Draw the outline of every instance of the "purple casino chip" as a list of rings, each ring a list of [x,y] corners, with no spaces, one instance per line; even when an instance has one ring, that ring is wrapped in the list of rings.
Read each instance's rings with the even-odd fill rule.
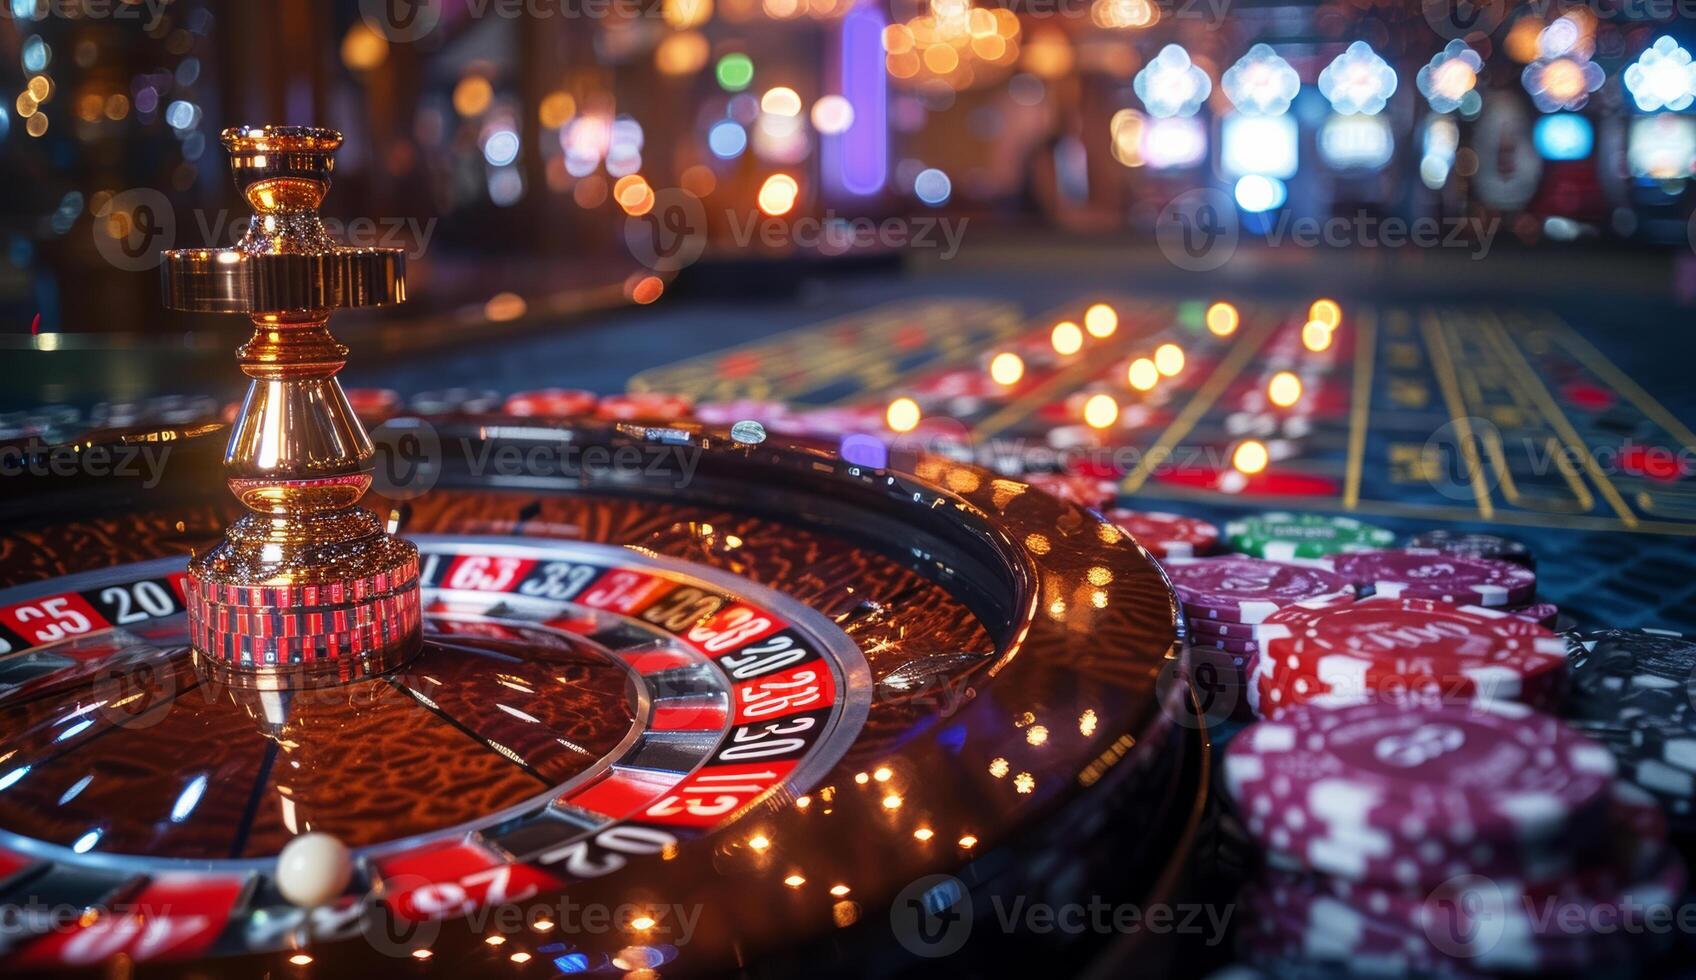
[[[1379,596],[1438,599],[1442,601],[1496,607],[1526,604],[1535,596],[1537,580],[1534,571],[1504,560],[1455,555],[1432,549],[1409,548],[1359,552],[1335,556],[1334,564],[1337,573],[1360,589],[1370,587]]]
[[[1341,599],[1353,595],[1354,590],[1345,578],[1332,571],[1328,562],[1285,562],[1243,557],[1224,557],[1196,559],[1166,559],[1162,564],[1191,623],[1208,620],[1245,624],[1258,623],[1281,607],[1295,602],[1333,596]]]
[[[1556,718],[1515,702],[1493,701],[1408,707],[1380,701],[1340,708],[1305,706],[1246,728],[1229,744],[1224,763],[1226,782],[1251,836],[1270,850],[1293,854],[1304,839],[1321,835],[1350,841],[1359,859],[1417,848],[1439,834],[1454,846],[1483,841],[1498,845],[1548,844],[1604,826],[1615,762],[1607,750]]]
[[[1519,607],[1503,610],[1512,615],[1539,623],[1547,628],[1555,629],[1560,615],[1560,610],[1554,603],[1540,602]]]

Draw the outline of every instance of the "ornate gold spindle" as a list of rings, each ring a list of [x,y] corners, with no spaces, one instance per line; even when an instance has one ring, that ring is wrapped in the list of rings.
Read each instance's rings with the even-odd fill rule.
[[[254,687],[282,687],[303,676],[348,679],[391,668],[409,658],[421,645],[417,549],[386,532],[378,516],[357,506],[370,486],[372,446],[336,378],[349,352],[327,330],[327,319],[336,309],[397,303],[405,299],[404,256],[398,249],[348,248],[331,239],[318,216],[342,137],[331,130],[295,126],[228,129],[222,135],[238,185],[254,211],[245,235],[233,248],[168,251],[163,269],[165,302],[170,309],[248,314],[254,334],[237,352],[241,370],[252,380],[224,456],[229,488],[249,511],[228,528],[222,543],[191,560],[188,605],[192,641],[199,659]]]

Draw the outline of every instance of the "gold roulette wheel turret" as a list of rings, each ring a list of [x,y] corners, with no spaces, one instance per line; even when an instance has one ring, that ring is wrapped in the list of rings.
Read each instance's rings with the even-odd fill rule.
[[[243,239],[230,248],[168,251],[163,268],[166,306],[178,310],[248,314],[253,335],[237,352],[242,371],[252,379],[224,455],[228,486],[249,512],[229,527],[222,542],[191,561],[188,609],[194,650],[202,661],[256,687],[280,687],[301,676],[361,677],[403,663],[421,643],[417,549],[385,531],[377,515],[358,506],[371,484],[372,445],[336,378],[348,355],[326,327],[333,310],[396,303],[405,299],[404,257],[400,249],[350,248],[331,239],[319,217],[342,134],[327,129],[270,126],[228,129],[222,135],[238,185],[254,211]]]

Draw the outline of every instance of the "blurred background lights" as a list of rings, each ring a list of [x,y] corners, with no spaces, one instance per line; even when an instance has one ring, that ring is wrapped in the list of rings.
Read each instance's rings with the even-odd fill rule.
[[[1553,59],[1536,61],[1526,67],[1522,74],[1522,81],[1537,108],[1545,112],[1578,109],[1586,104],[1590,94],[1600,88],[1606,77],[1601,67],[1592,62],[1571,57],[1560,57]]]
[[[1147,119],[1139,110],[1124,108],[1114,113],[1109,122],[1111,150],[1116,161],[1128,168],[1142,167],[1145,161],[1142,148]]]
[[[1379,115],[1341,115],[1333,114],[1321,125],[1318,141],[1320,156],[1333,167],[1340,170],[1355,169],[1378,170],[1389,164],[1394,155],[1395,140],[1390,121]]]
[[[1150,168],[1156,170],[1176,170],[1196,167],[1206,160],[1208,144],[1207,125],[1201,120],[1193,117],[1151,118],[1143,130],[1141,156]]]
[[[1343,115],[1375,115],[1384,109],[1398,84],[1394,69],[1364,41],[1356,41],[1329,63],[1320,73],[1317,86],[1336,112]]]
[[[762,185],[758,194],[758,204],[761,211],[769,216],[775,217],[785,215],[794,208],[799,191],[798,183],[793,177],[786,174],[779,173],[768,177]]]
[[[1275,178],[1257,174],[1251,174],[1239,178],[1234,189],[1234,197],[1239,208],[1248,213],[1260,213],[1275,209],[1283,205],[1287,199],[1287,188],[1283,181]]]
[[[754,74],[754,66],[752,60],[744,53],[731,53],[720,58],[715,69],[715,76],[720,87],[729,92],[739,92],[745,89],[751,84]]]
[[[1179,45],[1169,43],[1137,73],[1133,81],[1133,89],[1151,116],[1162,118],[1194,115],[1211,92],[1211,81],[1204,70],[1193,64],[1187,51]]]
[[[1257,116],[1234,114],[1225,118],[1220,131],[1221,145],[1219,167],[1222,174],[1228,178],[1253,175],[1284,181],[1296,176],[1299,164],[1300,131],[1297,121],[1293,115]],[[1283,203],[1280,198],[1270,206],[1275,207]]]
[[[1204,316],[1205,325],[1212,334],[1221,337],[1231,336],[1239,326],[1239,315],[1237,310],[1232,304],[1225,302],[1215,302],[1208,307]]]
[[[742,126],[731,120],[720,120],[712,126],[708,134],[708,144],[712,153],[720,159],[733,159],[739,156],[745,151],[747,144],[747,132]]]
[[[1288,408],[1300,400],[1303,386],[1299,377],[1291,371],[1280,371],[1273,375],[1268,384],[1267,395],[1270,402],[1277,407]]]
[[[1051,345],[1056,352],[1063,355],[1069,355],[1077,353],[1083,346],[1083,334],[1076,323],[1069,321],[1063,321],[1055,325],[1051,332]]]
[[[1154,363],[1159,374],[1166,377],[1173,377],[1182,372],[1186,360],[1183,350],[1178,345],[1171,343],[1166,343],[1157,347],[1154,356]]]
[[[1590,121],[1581,115],[1563,112],[1544,116],[1538,119],[1533,128],[1533,141],[1539,153],[1546,159],[1552,161],[1576,161],[1589,157],[1594,143],[1594,134]]]
[[[1321,298],[1314,301],[1310,306],[1307,317],[1311,321],[1316,321],[1330,328],[1336,328],[1341,324],[1342,314],[1339,304],[1330,298]]]
[[[1482,58],[1463,41],[1458,39],[1451,41],[1416,74],[1416,85],[1434,112],[1451,112],[1461,108],[1464,98],[1473,93],[1478,81],[1478,74],[1483,66]]]
[[[1003,386],[1011,386],[1023,378],[1025,369],[1023,361],[1018,354],[1011,352],[1003,352],[995,355],[990,364],[990,373],[992,380]]]
[[[1152,390],[1159,381],[1160,373],[1154,361],[1146,357],[1140,357],[1133,360],[1127,370],[1127,382],[1133,389],[1144,392]]]
[[[1086,424],[1095,429],[1104,429],[1110,427],[1119,417],[1119,405],[1113,397],[1104,393],[1091,396],[1085,403],[1083,413]]]
[[[840,134],[852,126],[854,118],[853,105],[842,95],[826,95],[815,102],[810,114],[813,127],[822,134],[831,135]]]
[[[1269,462],[1269,454],[1266,446],[1258,440],[1246,440],[1238,445],[1232,456],[1232,468],[1245,475],[1257,475],[1265,470]]]
[[[922,414],[919,406],[912,398],[900,397],[891,402],[886,412],[886,422],[890,430],[899,433],[911,432],[921,422]]]
[[[1118,327],[1118,316],[1112,307],[1104,303],[1098,303],[1090,306],[1086,311],[1084,317],[1084,327],[1090,335],[1097,338],[1111,337]]]
[[[1150,0],[1094,0],[1090,9],[1091,20],[1099,27],[1110,29],[1140,29],[1150,27],[1160,19],[1160,9]]]
[[[766,91],[761,98],[760,107],[763,112],[786,117],[798,116],[802,106],[802,101],[794,89],[786,87],[776,87]]]
[[[936,168],[926,168],[919,173],[914,181],[914,193],[924,203],[931,206],[941,206],[949,200],[952,190],[952,183],[947,174]]]
[[[489,134],[483,145],[483,154],[486,162],[492,166],[506,166],[511,164],[517,159],[520,147],[519,136],[509,129],[498,129]]]
[[[1221,79],[1221,87],[1234,106],[1240,111],[1254,115],[1278,115],[1287,111],[1300,89],[1300,78],[1294,69],[1266,43],[1253,45],[1234,65],[1225,71]],[[1393,90],[1394,77],[1392,72],[1391,85]]]
[[[1623,71],[1623,82],[1639,109],[1646,112],[1665,110],[1682,111],[1696,101],[1696,65],[1692,64],[1692,55],[1671,37],[1661,36]]]

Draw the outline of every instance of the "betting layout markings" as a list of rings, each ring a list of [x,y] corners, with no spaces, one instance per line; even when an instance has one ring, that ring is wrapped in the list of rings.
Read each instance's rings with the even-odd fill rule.
[[[1010,307],[1004,303],[971,299],[938,298],[920,302],[898,301],[803,326],[776,335],[641,372],[628,382],[631,391],[670,391],[693,395],[706,400],[728,400],[740,398],[790,399],[866,369],[868,365],[886,363],[897,347],[896,337],[916,324],[933,344],[939,337],[970,336],[988,344],[1011,329]],[[776,368],[778,373],[751,373],[746,379],[724,378],[721,368],[726,359],[740,354]],[[843,332],[867,321],[851,338]]]
[[[1171,456],[1173,450],[1188,435],[1255,355],[1275,332],[1280,324],[1278,318],[1258,314],[1245,317],[1246,321],[1232,337],[1229,350],[1178,415],[1143,456],[1136,467],[1127,474],[1119,486],[1121,494],[1136,493],[1153,473],[1155,467]]]
[[[1108,300],[1120,314],[1120,327],[1111,337],[1103,339],[1089,338],[1079,353],[1063,360],[1043,378],[1027,376],[1024,390],[972,426],[972,435],[977,438],[986,438],[1008,430],[1066,393],[1119,370],[1119,358],[1129,353],[1131,344],[1150,345],[1163,331],[1152,334],[1137,333],[1136,324],[1153,322],[1170,321],[1170,304],[1146,304]],[[1080,318],[1088,300],[1080,298],[1027,320],[1028,337],[1047,337],[1055,324],[1068,317]],[[1115,353],[1112,358],[1103,358],[1101,354],[1110,349]]]
[[[1499,348],[1505,361],[1544,412],[1546,421],[1557,433],[1570,451],[1577,455],[1604,498],[1628,528],[1636,528],[1638,518],[1597,463],[1591,449],[1577,432],[1544,383],[1532,369],[1508,332],[1500,316],[1492,310],[1488,315],[1486,336]]]

